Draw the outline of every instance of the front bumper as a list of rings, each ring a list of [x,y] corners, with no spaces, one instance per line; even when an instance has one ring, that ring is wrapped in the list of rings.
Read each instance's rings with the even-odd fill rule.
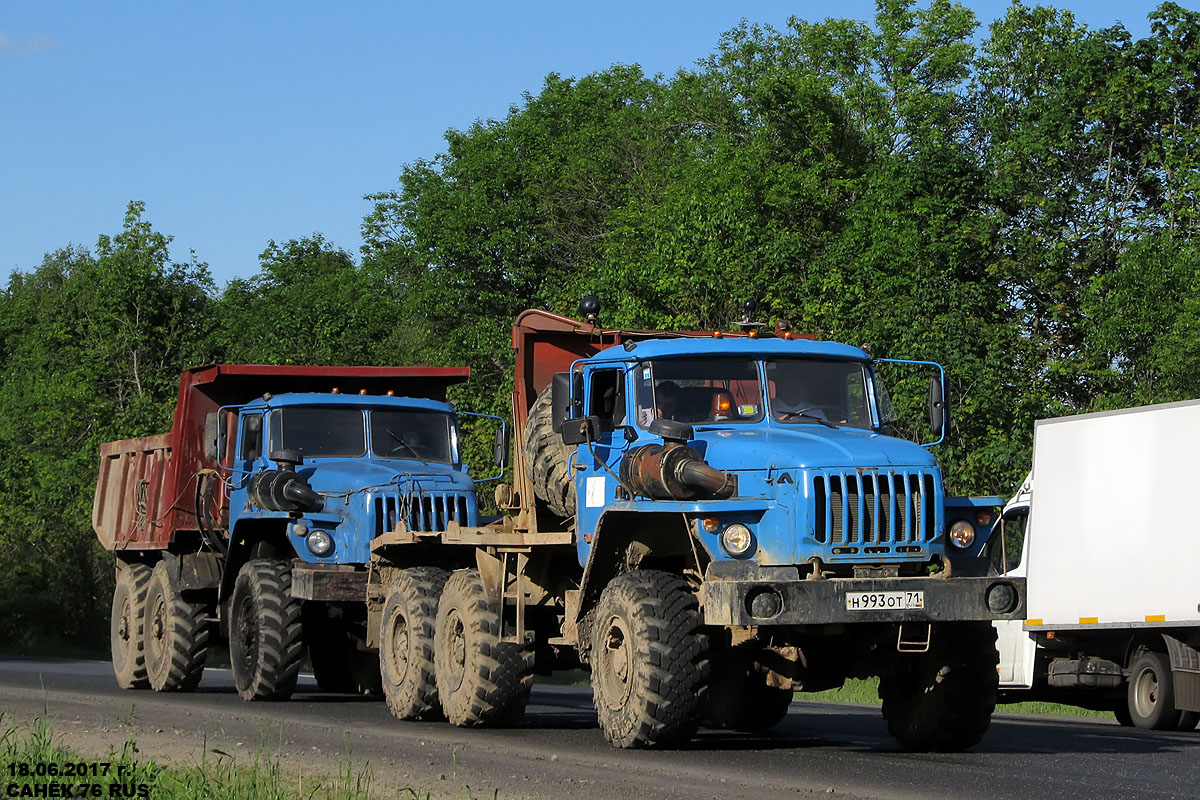
[[[1025,619],[1026,599],[1025,579],[1006,576],[969,577],[849,578],[806,580],[786,576],[787,568],[742,569],[728,572],[713,568],[720,562],[714,562],[710,567],[700,591],[700,602],[705,624],[717,626],[792,626],[857,623],[932,622],[1019,620]],[[922,608],[909,608],[852,610],[848,608],[847,593],[922,592]],[[751,610],[755,597],[764,593],[777,595],[779,612],[766,616],[756,616]],[[1001,586],[1010,586],[1012,601],[1002,613],[989,609],[988,593]],[[776,601],[772,597],[769,602],[756,607],[775,607]]]

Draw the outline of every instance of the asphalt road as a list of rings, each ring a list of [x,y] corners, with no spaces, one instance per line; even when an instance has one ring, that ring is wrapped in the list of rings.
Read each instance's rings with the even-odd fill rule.
[[[786,720],[767,737],[703,731],[688,749],[671,751],[617,751],[603,741],[587,689],[537,685],[524,724],[508,730],[462,730],[444,723],[404,723],[391,718],[384,703],[368,698],[319,694],[311,677],[303,677],[296,697],[285,703],[245,703],[234,693],[228,670],[208,670],[198,692],[176,696],[118,689],[105,661],[0,659],[0,727],[49,712],[55,731],[83,753],[99,756],[134,733],[143,756],[197,762],[205,749],[249,761],[257,749],[278,756],[287,770],[333,774],[348,763],[355,772],[370,769],[374,787],[385,797],[406,786],[436,797],[517,798],[762,798],[804,795],[849,798],[1196,798],[1200,794],[1200,733],[1146,733],[1103,722],[1050,720],[997,715],[982,745],[964,754],[909,754],[896,748],[876,708],[795,702]]]

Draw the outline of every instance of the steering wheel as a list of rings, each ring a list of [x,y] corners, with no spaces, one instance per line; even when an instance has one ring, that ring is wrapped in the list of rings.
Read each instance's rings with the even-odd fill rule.
[[[784,419],[789,419],[803,416],[807,416],[817,419],[821,419],[810,414],[809,412],[818,410],[831,413],[826,413],[825,421],[831,422],[835,421],[843,421],[847,420],[849,415],[845,409],[841,407],[833,405],[812,405],[801,408],[795,411],[785,412],[780,416]]]

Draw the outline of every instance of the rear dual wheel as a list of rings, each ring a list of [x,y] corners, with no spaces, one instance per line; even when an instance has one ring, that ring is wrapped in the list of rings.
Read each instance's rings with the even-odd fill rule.
[[[469,569],[453,572],[445,582],[438,602],[435,629],[434,654],[436,686],[441,705],[448,720],[459,727],[498,726],[514,724],[523,716],[532,685],[534,654],[524,643],[501,641],[501,611],[485,589],[478,570]]]
[[[209,638],[207,605],[185,600],[168,562],[164,559],[154,567],[148,586],[144,622],[144,648],[145,668],[150,686],[158,692],[193,691],[202,679]]]
[[[1127,687],[1127,706],[1126,713],[1132,726],[1145,730],[1168,730],[1186,731],[1194,729],[1200,720],[1200,714],[1192,711],[1183,711],[1176,708],[1174,685],[1169,656],[1163,653],[1146,651],[1136,657],[1132,665]]]
[[[409,720],[429,720],[443,717],[436,683],[435,636],[438,601],[449,574],[444,570],[432,567],[417,567],[401,570],[388,585],[382,616],[379,644],[379,665],[383,683],[383,690],[390,710],[397,718]]]
[[[140,689],[149,687],[144,654],[144,627],[146,599],[152,572],[149,566],[136,563],[118,563],[110,619],[110,645],[113,668],[118,685],[125,689]]]

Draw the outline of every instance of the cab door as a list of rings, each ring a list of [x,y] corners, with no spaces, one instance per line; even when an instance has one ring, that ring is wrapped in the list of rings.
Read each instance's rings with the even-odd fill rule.
[[[1024,620],[997,620],[992,622],[997,632],[997,638],[999,685],[1001,689],[1027,689],[1033,686],[1034,666],[1037,646],[1031,635],[1024,631]],[[1026,577],[1025,543],[1029,516],[1029,505],[1027,499],[1022,502],[1009,502],[989,542],[989,556],[998,572],[1016,577]]]

